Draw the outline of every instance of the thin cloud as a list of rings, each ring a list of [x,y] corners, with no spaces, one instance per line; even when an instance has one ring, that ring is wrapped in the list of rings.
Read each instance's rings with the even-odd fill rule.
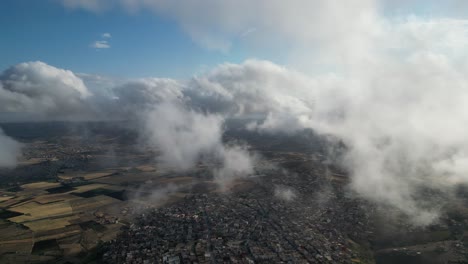
[[[109,43],[107,42],[109,41],[103,40],[98,40],[91,44],[91,47],[97,49],[107,49],[111,47]]]
[[[113,36],[109,33],[104,33],[100,36],[103,38],[110,38]]]
[[[246,37],[251,34],[257,31],[257,28],[253,27],[249,28],[243,32],[241,32],[243,33],[239,36],[243,38]]]

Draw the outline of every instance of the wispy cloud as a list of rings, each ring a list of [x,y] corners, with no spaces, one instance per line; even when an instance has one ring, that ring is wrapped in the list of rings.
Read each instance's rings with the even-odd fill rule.
[[[101,49],[105,49],[110,48],[110,43],[109,45],[108,41],[104,40],[100,40],[93,42],[91,45],[92,48]]]
[[[257,31],[257,28],[253,27],[249,28],[243,32],[241,33],[240,37],[246,37],[251,34]]]
[[[97,40],[90,45],[91,48],[100,49],[107,49],[111,47],[109,42],[108,39],[112,38],[112,35],[110,33],[106,32],[101,34],[101,40]]]

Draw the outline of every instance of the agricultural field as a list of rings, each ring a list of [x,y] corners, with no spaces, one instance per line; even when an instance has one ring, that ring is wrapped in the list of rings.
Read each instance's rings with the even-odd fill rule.
[[[61,137],[39,140],[26,138],[25,156],[16,169],[0,172],[0,263],[23,263],[62,262],[81,263],[81,259],[92,253],[102,243],[116,238],[122,227],[128,225],[135,215],[146,208],[160,206],[167,202],[173,202],[186,196],[185,192],[179,192],[169,195],[163,199],[153,194],[151,190],[163,188],[168,185],[192,184],[192,177],[185,175],[169,175],[162,169],[158,169],[151,157],[151,153],[136,152],[125,145],[118,145],[117,139],[97,138],[95,144],[84,144],[79,137]],[[117,153],[111,154],[98,143],[104,141],[115,149]]]
[[[132,218],[132,210],[140,209],[161,205],[167,202],[172,202],[184,197],[184,193],[175,193],[165,200],[159,203],[146,199],[152,194],[141,191],[146,188],[126,184],[138,182],[153,186],[157,185],[180,184],[193,182],[191,177],[168,177],[156,179],[147,175],[150,166],[143,165],[144,170],[135,169],[131,173],[127,170],[111,170],[87,172],[83,171],[71,173],[69,177],[57,177],[57,182],[38,182],[23,184],[17,192],[3,192],[0,201],[0,216],[1,220],[0,229],[0,262],[13,263],[17,261],[36,262],[49,261],[53,259],[66,259],[92,251],[100,243],[114,239],[122,226],[126,225]],[[82,180],[77,184],[66,184],[69,180],[78,178]]]

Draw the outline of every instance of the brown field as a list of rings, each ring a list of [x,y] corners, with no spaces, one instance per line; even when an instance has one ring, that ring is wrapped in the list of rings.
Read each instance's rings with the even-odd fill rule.
[[[109,177],[103,177],[93,181],[97,183],[116,185],[121,185],[127,183],[131,183],[144,182],[148,180],[154,180],[154,178],[156,177],[147,175],[147,174],[142,173],[140,174],[131,174],[133,175],[126,174],[107,176]]]
[[[112,198],[108,196],[102,195],[84,199],[79,199],[71,201],[70,202],[71,207],[74,213],[82,212],[86,212],[104,206],[112,204],[121,203],[121,201],[117,199]]]
[[[9,200],[13,198],[15,196],[0,196],[0,202],[8,201]]]
[[[112,225],[108,225],[107,228],[108,230],[101,235],[100,239],[103,241],[109,241],[115,238],[120,231],[120,229],[122,226],[122,224],[110,224]]]
[[[58,178],[65,180],[69,180],[75,177],[76,177],[76,176],[68,174],[63,174],[65,175],[59,175]]]
[[[47,231],[56,229],[63,228],[71,224],[73,224],[69,221],[75,220],[79,218],[78,216],[69,216],[65,217],[52,219],[46,219],[30,222],[23,223],[23,225],[28,227],[30,229],[35,232],[43,231]]]
[[[11,206],[16,205],[25,201],[31,200],[30,196],[17,196],[5,201],[1,201],[0,204],[0,206],[6,208]]]
[[[68,201],[76,199],[80,199],[78,197],[67,193],[61,193],[57,194],[41,195],[33,199],[36,202],[41,204],[45,204],[63,201]]]
[[[51,256],[42,256],[26,254],[7,254],[0,257],[0,263],[10,264],[27,263],[51,263],[49,262],[55,259],[55,258]]]
[[[13,253],[18,252],[28,254],[30,253],[32,249],[33,243],[32,239],[19,242],[21,241],[16,241],[11,243],[5,242],[0,242],[0,255],[7,253]]]
[[[83,175],[86,180],[92,180],[108,176],[109,176],[116,172],[115,171],[112,171],[108,172],[98,172],[85,174]]]
[[[30,230],[23,228],[21,228],[10,222],[5,222],[7,221],[0,220],[0,243],[3,241],[14,240],[27,239],[31,239],[33,234],[34,233]]]
[[[19,165],[33,165],[38,164],[47,160],[48,159],[40,158],[31,158],[31,159],[19,161],[18,164]]]
[[[154,166],[148,165],[141,165],[143,166],[138,166],[135,168],[143,172],[151,172],[156,171],[156,168]]]
[[[60,248],[64,251],[64,255],[75,255],[83,251],[83,247],[78,243],[73,243],[75,244],[59,244]]]
[[[130,155],[126,158],[134,161],[135,167],[108,167],[101,170],[99,165],[88,171],[84,167],[78,170],[66,169],[57,175],[57,182],[40,181],[21,185],[22,189],[16,192],[0,190],[0,207],[13,212],[23,213],[22,215],[10,217],[6,221],[0,219],[0,263],[28,263],[42,261],[53,261],[57,256],[49,256],[32,253],[33,243],[45,240],[55,239],[60,247],[59,251],[55,250],[53,254],[61,254],[65,257],[72,257],[79,261],[76,255],[93,249],[99,241],[109,241],[115,238],[120,231],[122,226],[128,223],[134,215],[136,208],[158,207],[166,203],[176,202],[187,195],[182,191],[172,194],[157,203],[141,197],[137,199],[131,193],[140,191],[142,184],[147,188],[170,184],[189,186],[193,181],[193,177],[183,176],[166,177],[166,169],[152,166],[145,155]],[[92,192],[96,189],[103,189],[117,191],[125,190],[128,200],[123,201],[103,194],[98,195],[100,191]],[[49,193],[47,189],[68,185],[73,186],[74,190],[58,193]],[[69,180],[78,177],[82,177],[81,181],[85,181],[84,185],[74,186]],[[25,166],[41,162],[42,159],[33,158],[22,162]],[[93,221],[105,228],[96,228],[83,223]],[[86,192],[91,192],[85,197],[80,195]],[[122,212],[123,208],[131,213]],[[106,217],[98,216],[102,214]]]
[[[61,228],[51,230],[35,232],[34,242],[35,240],[35,242],[44,240],[65,238],[70,236],[77,235],[81,234],[82,231],[79,225],[70,225],[72,226],[68,226]]]
[[[16,212],[23,213],[24,215],[19,216],[8,219],[13,222],[22,223],[28,221],[33,221],[51,217],[69,215],[73,212],[69,202],[60,202],[49,204],[40,204],[36,202],[30,202],[9,208],[9,210]]]
[[[32,183],[21,185],[21,186],[25,191],[32,190],[46,189],[60,186],[60,183],[52,182],[34,182],[36,183]]]
[[[76,187],[75,186],[76,190],[70,192],[79,193],[81,193],[92,190],[100,188],[109,189],[116,189],[116,188],[116,187],[111,185],[98,183],[94,183],[92,184],[84,185]],[[117,189],[121,190],[123,188],[118,188]]]

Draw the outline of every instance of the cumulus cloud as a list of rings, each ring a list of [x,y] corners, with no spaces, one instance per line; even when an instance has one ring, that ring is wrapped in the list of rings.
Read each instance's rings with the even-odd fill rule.
[[[0,168],[10,168],[16,166],[17,160],[17,159],[21,154],[21,146],[18,142],[4,134],[3,130],[0,129]]]
[[[26,62],[11,67],[0,74],[0,111],[5,112],[25,112],[44,117],[51,118],[59,117],[65,115],[78,115],[84,108],[85,99],[91,96],[91,94],[81,79],[76,76],[73,72],[53,67],[42,62]]]
[[[466,167],[468,148],[464,134],[468,126],[467,108],[468,100],[466,69],[442,53],[416,51],[397,59],[373,62],[378,64],[368,68],[365,72],[357,71],[349,78],[330,76],[312,78],[267,62],[249,61],[241,65],[223,65],[204,77],[194,79],[199,95],[191,97],[206,107],[225,114],[234,116],[243,114],[262,113],[266,118],[248,126],[249,128],[269,132],[279,131],[284,132],[305,128],[309,128],[326,135],[332,135],[346,144],[347,148],[343,161],[353,177],[351,185],[360,195],[380,203],[396,207],[410,216],[416,223],[427,224],[436,217],[439,205],[427,204],[427,200],[422,194],[424,190],[436,190],[448,194],[456,184],[468,182]]]
[[[249,60],[240,65],[234,64],[227,64],[221,65],[206,75],[195,77],[191,83],[192,88],[186,92],[192,99],[192,104],[199,104],[199,107],[210,111],[221,112],[229,116],[261,115],[267,118],[264,122],[250,124],[249,129],[260,129],[272,131],[289,132],[295,131],[309,125],[316,97],[316,91],[319,85],[325,85],[324,81],[311,79],[304,75],[267,61]]]
[[[123,108],[127,110],[127,112],[132,113],[138,112],[142,109],[146,109],[154,105],[168,101],[176,101],[183,98],[182,90],[185,88],[181,83],[173,79],[161,78],[142,78],[127,81],[120,85],[113,88],[112,91],[118,104]]]
[[[464,137],[468,122],[466,114],[468,102],[466,70],[462,62],[451,59],[450,54],[441,53],[443,43],[433,43],[434,50],[408,51],[400,57],[374,62],[366,71],[356,71],[347,78],[333,74],[311,77],[266,61],[249,60],[242,64],[223,64],[203,76],[197,76],[187,82],[153,78],[123,81],[100,95],[127,112],[141,117],[149,143],[162,153],[160,161],[178,170],[192,169],[199,161],[209,158],[219,165],[213,172],[216,181],[225,187],[232,179],[252,174],[256,158],[245,148],[222,143],[223,125],[225,120],[232,117],[255,115],[264,117],[245,128],[268,132],[288,132],[308,128],[327,135],[332,135],[346,144],[347,149],[343,161],[351,173],[353,189],[366,198],[398,208],[420,223],[427,223],[437,216],[436,207],[426,203],[422,191],[426,189],[438,190],[448,194],[455,185],[468,182],[465,165],[468,157],[468,146]],[[63,92],[79,101],[83,98],[93,97],[75,74],[40,63],[26,64],[13,67],[2,74],[2,92],[17,92],[19,99],[10,103],[11,97],[1,96],[3,109],[10,109],[10,104],[20,109],[38,109],[43,112],[54,114],[57,109],[43,103],[70,99],[61,97]],[[98,83],[106,83],[105,79],[81,75]],[[45,74],[35,68],[48,69]],[[109,107],[108,111],[113,112],[118,108]],[[450,52],[458,52],[452,48]]]
[[[458,1],[430,1],[436,7],[442,7],[437,15],[432,17],[419,17],[411,14],[411,5],[420,5],[421,1],[377,1],[299,0],[291,2],[276,0],[197,1],[163,0],[154,1],[138,0],[107,1],[99,0],[63,0],[66,7],[100,11],[117,3],[132,12],[145,8],[175,21],[198,43],[208,48],[225,51],[245,32],[252,28],[257,30],[244,41],[251,41],[263,47],[275,47],[275,43],[288,40],[288,52],[293,65],[300,65],[305,74],[268,62],[251,60],[240,65],[224,64],[207,74],[196,77],[184,84],[171,85],[178,99],[162,100],[156,95],[153,99],[155,106],[149,110],[149,127],[154,128],[153,141],[163,152],[163,159],[181,168],[193,166],[199,157],[208,153],[220,153],[223,120],[232,116],[259,115],[265,119],[249,124],[248,129],[273,132],[288,132],[306,128],[338,138],[348,147],[342,161],[352,176],[351,186],[358,194],[379,203],[394,206],[410,216],[418,223],[427,224],[437,215],[437,206],[426,202],[424,190],[430,189],[449,195],[456,184],[467,183],[468,144],[463,135],[468,128],[468,92],[466,43],[468,39],[468,20],[455,7],[462,3]],[[24,71],[34,73],[39,67],[28,65],[8,70],[1,75],[1,107],[11,110],[20,109],[39,109],[43,112],[53,113],[61,101],[56,96],[34,91],[55,92],[56,86],[43,84],[58,83],[63,79],[49,76],[45,81],[23,81]],[[65,82],[66,89],[57,90],[57,94],[67,91],[65,110],[79,102],[83,94]],[[61,76],[73,78],[59,70]],[[134,91],[148,92],[145,87]],[[133,101],[147,99],[146,95]],[[128,96],[116,95],[121,100]]]
[[[394,206],[410,216],[416,223],[427,224],[437,217],[438,204],[430,204],[424,194],[425,190],[435,190],[449,196],[455,185],[468,182],[466,167],[468,148],[464,134],[468,126],[467,107],[468,103],[467,68],[452,54],[461,54],[463,47],[456,41],[446,41],[456,32],[462,32],[455,26],[450,32],[445,25],[446,21],[428,26],[425,22],[410,20],[390,30],[389,35],[395,34],[402,39],[412,40],[417,39],[418,45],[424,45],[426,49],[414,49],[408,46],[404,53],[390,59],[394,46],[389,41],[389,48],[376,60],[370,61],[366,68],[353,71],[346,77],[334,75],[307,76],[271,63],[262,61],[248,61],[241,65],[229,64],[221,65],[206,75],[195,77],[190,84],[194,88],[184,92],[191,97],[191,102],[203,109],[229,116],[260,114],[266,118],[249,124],[247,128],[268,132],[290,132],[300,129],[309,128],[326,135],[331,135],[345,143],[347,150],[342,161],[351,173],[353,189],[362,196],[382,204]],[[431,33],[405,29],[414,25],[436,33],[444,32],[448,37],[419,37]],[[466,38],[466,33],[455,37],[461,39]]]
[[[347,103],[340,121],[331,125],[326,119],[320,120],[320,127],[325,131],[341,138],[349,148],[345,161],[353,173],[353,187],[366,197],[396,206],[405,212],[414,216],[417,221],[429,221],[434,209],[422,210],[420,203],[424,202],[418,192],[425,188],[448,191],[454,182],[466,182],[466,172],[458,171],[455,165],[465,159],[468,147],[462,136],[467,124],[466,109],[467,98],[465,71],[452,62],[444,55],[430,52],[416,52],[401,61],[383,64],[359,76],[359,83],[351,84],[348,94],[343,94]],[[437,164],[455,164],[446,170],[440,170]]]

